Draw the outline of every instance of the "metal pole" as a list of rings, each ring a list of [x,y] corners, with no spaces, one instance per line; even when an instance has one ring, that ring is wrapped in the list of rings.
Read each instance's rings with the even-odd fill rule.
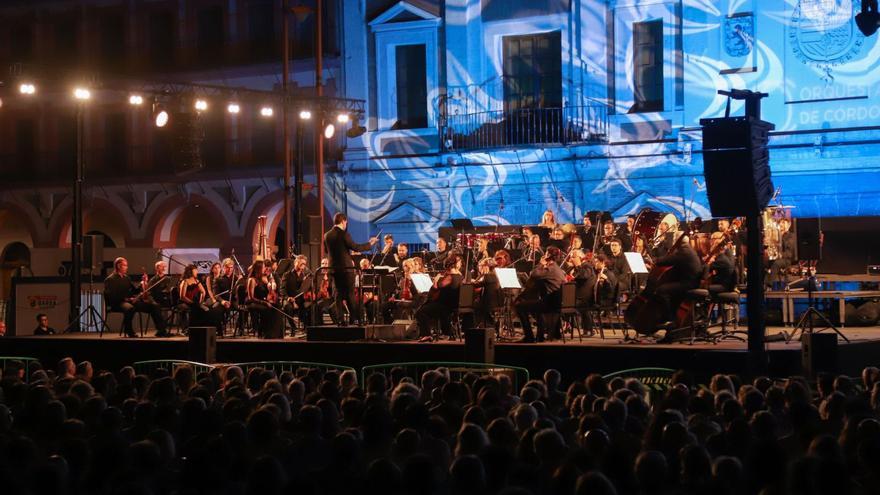
[[[759,212],[747,216],[746,220],[747,234],[747,266],[748,270],[747,283],[748,350],[748,361],[749,371],[752,376],[763,375],[767,370],[767,361],[765,347],[765,325],[764,314],[765,310],[764,293],[763,238],[763,220]]]
[[[320,111],[315,114],[316,137],[315,141],[316,145],[315,159],[316,169],[316,174],[319,214],[321,220],[320,227],[323,232],[324,226],[324,190],[323,135],[323,112]],[[322,54],[323,50],[322,39],[322,6],[323,0],[316,0],[315,19],[316,24],[315,35],[315,73],[316,95],[318,101],[320,102],[323,92],[323,87],[322,75],[323,65]],[[320,247],[321,258],[324,254],[324,247],[322,241]]]
[[[80,331],[81,327],[79,319],[81,311],[82,236],[83,221],[82,204],[82,186],[84,171],[84,109],[82,103],[77,103],[76,112],[76,161],[73,185],[73,207],[71,225],[71,251],[70,318],[71,326],[76,325],[76,331]]]
[[[289,0],[283,0],[282,5],[282,73],[283,106],[282,110],[284,173],[283,217],[285,236],[282,252],[287,259],[295,254],[289,251],[293,237],[293,224],[291,217],[291,161],[289,104],[287,99],[289,86]],[[297,251],[300,246],[296,245]]]
[[[303,233],[302,203],[303,191],[302,185],[303,179],[304,142],[303,133],[304,122],[298,121],[296,128],[296,140],[297,158],[295,167],[294,188],[294,206],[295,224],[297,227],[295,241],[295,246],[298,253],[302,254],[303,244],[304,246]]]

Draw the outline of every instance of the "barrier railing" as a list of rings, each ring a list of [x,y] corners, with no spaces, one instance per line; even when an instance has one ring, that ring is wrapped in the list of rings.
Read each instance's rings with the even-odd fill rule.
[[[404,376],[412,377],[418,384],[422,373],[429,370],[435,370],[442,368],[447,372],[452,380],[459,380],[468,373],[474,373],[478,375],[505,375],[509,376],[513,385],[514,391],[518,391],[529,379],[529,372],[525,368],[495,364],[458,362],[407,362],[403,363],[389,363],[366,366],[361,369],[361,383],[365,385],[368,377],[374,373],[381,373],[388,376],[394,368],[401,368]]]
[[[0,369],[5,371],[10,363],[16,361],[20,363],[25,371],[23,381],[26,383],[30,383],[30,376],[33,370],[32,369],[31,363],[39,364],[40,362],[38,359],[30,357],[10,356],[0,356]]]
[[[651,403],[656,403],[670,387],[672,376],[675,372],[675,370],[668,368],[646,367],[623,370],[604,375],[604,378],[608,381],[617,377],[638,379],[649,391],[651,399]]]
[[[298,361],[263,361],[261,362],[256,362],[234,363],[233,365],[242,368],[246,373],[249,369],[257,367],[273,371],[277,374],[287,371],[295,372],[299,369],[318,369],[325,373],[329,371],[336,371],[340,372],[349,371],[357,372],[354,368],[335,364]]]
[[[184,360],[174,360],[167,359],[163,360],[154,360],[134,362],[133,366],[137,374],[144,374],[151,376],[157,369],[166,369],[172,376],[178,367],[185,366],[191,366],[196,374],[209,371],[216,367],[216,365],[202,363]]]

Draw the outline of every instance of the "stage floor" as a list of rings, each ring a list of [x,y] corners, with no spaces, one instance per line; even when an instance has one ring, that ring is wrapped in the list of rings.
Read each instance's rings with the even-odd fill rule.
[[[533,375],[551,367],[559,369],[568,377],[583,377],[592,372],[606,373],[622,369],[655,366],[686,369],[705,377],[717,372],[744,372],[749,362],[745,342],[727,340],[716,344],[703,342],[662,344],[622,342],[621,331],[606,331],[606,338],[592,337],[572,340],[525,344],[497,341],[494,350],[496,363],[528,368]],[[259,339],[251,337],[223,338],[217,340],[217,361],[226,363],[281,360],[332,363],[357,368],[373,364],[419,361],[465,361],[465,345],[459,341],[420,343],[416,341],[392,341],[310,342],[299,336],[285,339]],[[136,361],[159,359],[190,359],[188,339],[183,335],[164,338],[151,337],[152,332],[145,338],[126,338],[110,332],[101,337],[94,333],[79,333],[42,337],[8,337],[0,339],[0,356],[34,356],[48,366],[69,355],[77,361],[91,360],[101,369],[116,369]],[[850,342],[838,339],[837,360],[839,372],[857,375],[864,366],[875,365],[880,361],[880,327],[853,327],[841,329]],[[772,342],[766,344],[769,374],[778,377],[801,373],[801,343],[793,339],[790,343]],[[767,334],[773,336],[791,328],[769,327]]]

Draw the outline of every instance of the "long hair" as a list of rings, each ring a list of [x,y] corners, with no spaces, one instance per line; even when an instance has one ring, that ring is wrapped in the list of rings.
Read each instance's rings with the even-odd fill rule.
[[[265,263],[261,260],[257,260],[252,265],[249,273],[249,277],[256,278],[261,278],[264,270]]]
[[[194,264],[190,264],[185,267],[183,274],[183,278],[188,278],[192,275],[194,278],[198,278],[198,269],[196,265]],[[196,272],[193,275],[192,272]]]

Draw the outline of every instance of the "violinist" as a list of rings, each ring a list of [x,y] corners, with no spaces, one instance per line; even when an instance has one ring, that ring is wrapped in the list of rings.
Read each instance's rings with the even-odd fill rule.
[[[171,295],[174,288],[174,284],[171,278],[167,273],[167,264],[163,261],[157,261],[154,265],[155,274],[147,282],[147,287],[149,287],[149,294],[147,300],[151,300],[163,308],[170,308],[172,299]]]
[[[472,263],[477,263],[484,259],[491,259],[492,257],[489,251],[489,243],[488,239],[484,238],[477,238],[476,245],[474,251],[474,255]]]
[[[417,256],[411,258],[413,265],[413,273],[426,273],[426,268],[422,258]]]
[[[431,335],[430,331],[432,322],[438,322],[441,333],[449,338],[452,338],[451,325],[451,314],[457,309],[459,301],[459,292],[462,280],[462,275],[460,271],[462,262],[460,256],[452,254],[448,257],[442,273],[438,274],[428,295],[428,299],[415,314],[419,330],[420,342],[429,342],[435,340]]]
[[[652,240],[651,249],[653,258],[657,259],[665,257],[667,255],[674,244],[675,239],[675,235],[670,226],[667,222],[661,222],[658,226],[658,231],[656,237]]]
[[[232,304],[232,290],[234,265],[232,259],[226,258],[220,264],[220,273],[214,276],[212,266],[212,276],[205,282],[213,301],[211,308],[215,319],[218,323],[217,330],[219,335],[223,335],[222,323]]]
[[[273,332],[280,327],[278,315],[273,306],[274,302],[272,296],[275,290],[274,283],[263,260],[257,260],[251,267],[247,282],[247,308],[251,315],[256,317],[256,328],[258,336],[262,338],[269,338],[274,337]]]
[[[475,297],[474,314],[476,325],[482,327],[494,327],[495,323],[494,314],[495,310],[503,304],[503,296],[499,281],[494,271],[496,264],[494,260],[490,258],[480,259],[477,266],[479,276],[474,282]]]
[[[585,261],[585,255],[582,250],[576,249],[571,252],[569,256],[569,260],[571,267],[566,274],[566,281],[576,283],[576,302],[578,306],[586,306],[592,303],[592,286],[595,282],[595,273],[592,266]]]
[[[565,274],[559,266],[561,259],[560,249],[550,246],[537,266],[531,272],[525,287],[518,297],[514,306],[523,328],[524,336],[519,342],[523,343],[542,342],[545,337],[545,322],[544,315],[553,313],[558,314],[561,301],[561,288],[565,281]],[[537,338],[532,330],[530,318],[533,314],[537,322],[538,331]]]
[[[494,256],[494,260],[497,268],[509,268],[512,264],[512,260],[510,255],[508,251],[503,249],[499,249],[501,250],[496,251]]]
[[[617,276],[613,270],[609,269],[610,260],[605,254],[599,254],[593,258],[593,265],[594,277],[591,281],[592,283],[591,292],[588,296],[591,304],[602,306],[612,305],[614,302],[614,296],[619,285]]]
[[[132,325],[133,317],[136,312],[149,314],[157,329],[156,337],[167,337],[166,322],[162,317],[160,306],[153,301],[147,301],[140,294],[148,287],[146,274],[143,274],[141,282],[135,283],[128,277],[128,262],[124,257],[119,257],[114,260],[114,271],[104,280],[104,298],[110,311],[123,313],[123,328],[127,336],[136,337]]]
[[[311,292],[312,284],[312,275],[307,268],[308,260],[306,256],[302,255],[294,257],[293,268],[283,276],[280,288],[280,295],[283,302],[282,308],[285,313],[292,316],[297,315],[301,323],[306,324],[312,302],[312,296]],[[293,320],[289,317],[288,321],[292,329],[295,329]]]
[[[414,259],[409,259],[404,261],[402,268],[402,274],[394,292],[385,305],[383,312],[387,318],[394,319],[401,319],[409,313],[417,304],[419,296],[411,279],[410,275],[416,272],[416,263]]]
[[[313,316],[319,324],[322,322],[324,313],[329,313],[332,321],[338,325],[338,318],[337,311],[332,310],[336,303],[334,294],[335,288],[334,278],[329,275],[329,259],[324,257],[321,261],[321,269],[318,273],[314,296],[315,300],[313,307]]]
[[[185,267],[178,288],[178,308],[183,312],[189,315],[189,326],[196,326],[203,325],[207,319],[207,315],[209,308],[204,304],[207,296],[207,291],[198,278],[198,270],[195,264],[190,264]]]

